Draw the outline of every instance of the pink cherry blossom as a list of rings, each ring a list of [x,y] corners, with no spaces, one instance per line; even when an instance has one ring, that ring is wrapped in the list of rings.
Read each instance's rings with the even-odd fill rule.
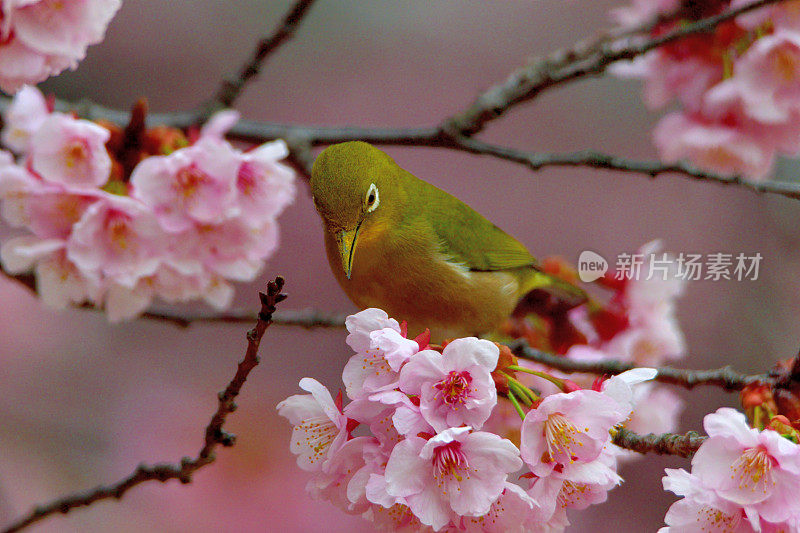
[[[503,491],[490,508],[489,512],[478,517],[470,516],[464,516],[460,518],[459,530],[471,533],[526,533],[534,530],[526,524],[525,517],[534,514],[534,510],[538,511],[539,504],[533,499],[520,487],[507,481]]]
[[[37,237],[29,236],[13,238],[5,242],[0,249],[0,256],[4,269],[12,274],[20,274],[31,270],[38,260],[51,255],[57,251],[63,250],[65,243],[59,239],[41,239]]]
[[[92,205],[75,225],[72,233],[67,241],[67,256],[86,276],[96,280],[111,279],[116,283],[130,288],[134,287],[138,280],[154,273],[162,260],[165,243],[165,235],[156,222],[151,212],[139,203],[128,198],[110,196]]]
[[[522,458],[536,476],[543,477],[550,475],[556,468],[575,463],[588,463],[598,458],[606,445],[610,442],[609,430],[627,418],[631,410],[622,405],[609,395],[591,390],[579,390],[574,392],[553,394],[544,398],[538,407],[529,411],[526,415],[521,428],[521,448]]]
[[[569,509],[579,510],[606,501],[608,491],[621,483],[622,479],[616,472],[616,463],[613,452],[606,451],[596,459],[587,463],[577,463],[557,469],[549,476],[533,479],[527,494],[540,506],[533,514],[532,521],[542,523],[553,521],[560,522],[566,520],[565,511]]]
[[[371,434],[375,436],[383,448],[388,452],[403,438],[395,424],[394,419],[397,407],[391,404],[385,404],[378,401],[373,401],[365,397],[354,400],[344,407],[344,413],[349,419],[354,420],[369,427]],[[407,396],[397,393],[405,397],[405,402],[410,402]],[[424,426],[421,431],[428,430]],[[392,402],[397,401],[393,397]]]
[[[650,22],[659,14],[672,12],[680,6],[680,0],[632,0],[631,5],[616,8],[611,10],[611,14],[615,21],[624,26],[630,26]]]
[[[491,373],[497,365],[499,350],[495,344],[486,340],[471,337],[452,340],[441,353],[433,350],[425,350],[416,354],[401,370],[398,388],[407,394],[420,396],[420,412],[427,422],[439,433],[447,428],[468,425],[479,430],[489,416],[497,401],[496,391]]]
[[[294,173],[289,167],[277,162],[288,155],[288,149],[283,141],[276,141],[271,143],[266,143],[242,155],[242,161],[237,173],[236,184],[238,193],[237,201],[242,213],[244,220],[251,224],[262,224],[278,215],[281,211],[293,201],[296,191],[294,183]]]
[[[419,403],[412,400],[407,394],[395,389],[376,391],[366,397],[355,399],[344,409],[348,417],[369,425],[372,434],[377,436],[382,443],[389,444],[389,450],[400,440],[402,435],[416,435],[422,432],[429,433],[436,432],[426,420],[420,411]]]
[[[737,24],[749,30],[757,30],[766,28],[771,26],[777,29],[787,29],[800,30],[800,11],[796,0],[786,1],[775,4],[762,7],[738,16],[736,20]],[[732,0],[730,4],[731,9],[737,8],[754,3],[755,0]]]
[[[395,504],[388,508],[378,505],[373,505],[362,516],[373,524],[377,530],[401,533],[427,533],[435,531],[434,529],[421,523],[408,506],[404,504]]]
[[[302,378],[299,386],[312,394],[291,396],[278,404],[277,408],[280,415],[286,418],[294,426],[290,446],[291,452],[297,455],[297,463],[300,468],[310,471],[318,471],[324,469],[336,454],[340,452],[348,438],[347,419],[335,404],[327,388],[312,378]]]
[[[29,150],[29,143],[32,135],[42,124],[49,114],[49,110],[45,98],[37,88],[26,85],[19,90],[3,114],[4,126],[0,137],[5,146],[19,153]]]
[[[13,92],[28,84],[37,83],[70,67],[74,68],[76,63],[62,56],[54,56],[42,54],[27,46],[12,35],[0,44],[0,89],[6,92]]]
[[[284,141],[278,140],[255,147],[239,156],[240,163],[236,176],[236,201],[245,222],[255,226],[259,226],[271,221],[288,205],[293,201],[296,191],[294,183],[294,172],[288,167],[278,162],[288,156],[288,149]],[[200,139],[203,143],[218,143],[222,149],[232,149],[224,138],[225,133],[239,120],[239,113],[233,110],[223,110],[211,117],[201,130]]]
[[[765,146],[735,127],[706,122],[689,117],[679,112],[675,112],[664,117],[654,131],[655,142],[666,162],[672,162],[687,158],[706,168],[731,174],[742,173],[757,178],[764,178],[770,170],[775,151],[772,146]]]
[[[777,154],[795,154],[800,150],[799,140],[800,93],[797,81],[800,75],[800,13],[795,2],[785,2],[753,10],[717,27],[714,32],[655,49],[632,62],[613,65],[611,70],[622,77],[639,78],[645,80],[645,101],[652,107],[665,107],[675,98],[682,108],[668,114],[660,121],[653,133],[655,144],[666,163],[686,159],[701,167],[727,174],[742,174],[757,180],[767,178]],[[679,2],[648,2],[637,0],[631,5],[613,10],[611,15],[624,24],[637,24],[656,14],[670,13]],[[652,34],[658,35],[696,17],[710,16],[729,8],[741,7],[753,0],[734,0],[730,2],[699,3],[681,11],[681,17],[674,22],[664,21],[653,29]],[[728,102],[727,109],[720,113],[720,97]],[[733,93],[742,103],[730,105]]]
[[[403,500],[421,522],[438,530],[449,522],[452,513],[464,516],[478,516],[486,514],[505,488],[505,482],[508,474],[517,470],[522,466],[518,450],[511,442],[496,435],[484,432],[472,432],[470,427],[448,429],[427,441],[418,437],[409,437],[395,446],[387,463],[385,477],[387,494]]]
[[[323,470],[316,473],[307,486],[307,492],[314,498],[328,501],[343,511],[353,514],[360,514],[366,511],[370,505],[363,493],[363,488],[356,487],[366,480],[356,478],[356,474],[362,470],[365,465],[365,454],[375,453],[370,450],[379,446],[374,437],[357,437],[346,442],[333,454]]]
[[[347,318],[346,325],[349,332],[346,343],[358,353],[350,358],[343,371],[343,378],[348,397],[356,399],[380,390],[390,390],[394,388],[399,376],[398,372],[405,361],[420,350],[417,342],[406,338],[400,332],[400,326],[394,319],[390,319],[386,313],[378,309],[368,309]]]
[[[670,388],[652,383],[644,383],[634,389],[634,402],[636,406],[629,420],[625,423],[625,427],[637,433],[642,434],[654,433],[658,434],[676,431],[680,415],[684,408],[685,404],[684,400]]]
[[[665,469],[666,475],[663,479],[663,488],[683,497],[671,505],[665,516],[666,527],[660,529],[658,533],[695,533],[716,532],[749,533],[753,532],[774,533],[796,531],[800,523],[797,516],[778,523],[766,521],[751,510],[721,497],[711,488],[706,486],[700,478],[681,469]]]
[[[389,328],[393,329],[399,333],[401,332],[400,324],[394,318],[389,318],[387,313],[381,309],[373,308],[368,308],[347,317],[345,323],[348,333],[346,338],[346,342],[355,352],[360,353],[364,352],[370,348],[371,342],[370,335],[372,331],[380,330],[384,328]]]
[[[783,123],[790,119],[800,108],[800,33],[786,30],[778,30],[777,32],[757,40],[736,63],[734,72],[735,78],[742,88],[741,92],[748,115],[760,121],[771,123]]]
[[[2,5],[3,14],[0,50],[0,88],[6,91],[14,91],[24,84],[37,83],[68,68],[75,68],[79,60],[84,58],[88,46],[99,42],[103,39],[107,25],[121,5],[121,0],[74,0],[67,2],[52,0],[7,0]]]
[[[577,309],[570,314],[570,319],[588,339],[588,345],[576,344],[568,350],[567,357],[578,360],[618,359],[646,366],[654,366],[683,356],[685,352],[685,340],[676,317],[675,301],[684,291],[686,272],[680,269],[675,257],[660,251],[662,246],[661,242],[656,240],[645,244],[635,253],[644,259],[638,274],[627,272],[620,289],[613,295],[611,304],[624,319],[626,325],[610,338],[602,339],[593,326],[586,310]]]
[[[196,224],[217,224],[238,215],[235,203],[236,193],[235,183],[240,162],[238,154],[230,145],[202,138],[197,144],[178,150],[166,156],[155,156],[147,158],[138,164],[131,175],[132,196],[151,206],[164,229],[173,233],[189,230]]]
[[[81,304],[85,302],[101,302],[102,290],[99,284],[86,278],[66,256],[64,240],[58,239],[41,239],[31,236],[13,238],[0,246],[0,261],[6,271],[12,274],[22,274],[35,268],[37,292],[44,303],[50,307],[61,309],[74,304]]]
[[[214,272],[225,278],[237,281],[252,281],[259,274],[264,264],[263,259],[274,251],[278,244],[277,224],[272,222],[256,227],[247,224],[240,218],[235,218],[216,224],[199,224],[176,236],[172,249],[173,261],[186,265],[193,265],[195,269]]]
[[[748,426],[744,415],[730,408],[721,408],[705,417],[704,426],[709,437],[699,448],[692,461],[692,472],[708,487],[712,487],[716,494],[723,499],[751,510],[765,520],[772,522],[781,522],[800,515],[800,501],[794,496],[800,492],[800,446],[769,429],[759,431]]]
[[[658,371],[653,368],[639,367],[623,372],[604,381],[601,386],[601,392],[606,395],[614,399],[620,405],[620,412],[626,416],[634,410],[634,386],[653,379],[657,376]]]
[[[83,59],[87,45],[97,43],[103,39],[107,25],[121,5],[121,0],[74,0],[66,3],[55,0],[23,1],[10,0],[11,10],[9,15],[16,34],[20,40],[38,51],[48,54],[64,55],[78,59]]]
[[[95,189],[102,186],[108,181],[111,169],[111,160],[105,146],[111,134],[108,130],[89,121],[76,119],[62,113],[53,113],[47,117],[31,136],[29,156],[31,160],[30,165],[33,170],[46,181],[60,184],[66,187],[76,189]]]
[[[702,108],[704,94],[723,78],[723,66],[711,64],[707,61],[690,57],[677,61],[666,55],[657,52],[637,57],[632,62],[613,63],[610,70],[614,75],[623,78],[644,80],[644,102],[651,109],[660,109],[674,99],[678,99],[688,110],[697,111]]]

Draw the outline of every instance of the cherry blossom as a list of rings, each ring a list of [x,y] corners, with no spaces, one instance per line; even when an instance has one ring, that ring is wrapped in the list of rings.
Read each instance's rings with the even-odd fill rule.
[[[403,336],[398,322],[391,318],[382,310],[371,308],[347,317],[346,324],[349,333],[346,343],[358,353],[350,358],[344,369],[343,378],[348,396],[353,400],[377,391],[393,389],[399,378],[399,371],[403,363],[420,350],[418,343]]]
[[[489,341],[472,337],[456,339],[447,344],[442,353],[432,350],[421,351],[403,367],[400,374],[399,387],[403,392],[420,397],[420,412],[427,422],[439,433],[447,428],[467,425],[479,430],[489,416],[497,401],[491,373],[497,365],[499,350],[495,344]]]
[[[796,531],[800,523],[797,516],[780,523],[767,522],[751,511],[740,505],[720,497],[712,488],[705,485],[700,478],[681,469],[665,469],[666,475],[663,479],[663,488],[683,497],[671,505],[665,516],[666,527],[660,529],[658,533],[701,533],[718,531],[738,533]]]
[[[300,387],[312,394],[291,396],[278,404],[277,408],[280,415],[288,419],[293,426],[290,450],[297,455],[297,463],[300,468],[311,471],[324,469],[340,451],[348,440],[347,419],[335,404],[327,388],[312,378],[303,378],[300,382]]]
[[[630,62],[616,64],[611,68],[619,76],[645,79],[645,101],[651,108],[665,107],[675,98],[683,107],[663,117],[652,133],[663,160],[670,162],[686,159],[702,167],[730,174],[743,174],[754,179],[766,179],[777,155],[798,153],[800,94],[797,81],[800,74],[800,17],[793,2],[785,2],[752,11],[717,26],[714,32],[690,37],[656,49]],[[678,18],[666,19],[652,29],[653,35],[660,35],[683,23],[717,14],[729,7],[741,7],[753,0],[732,0],[686,6],[677,11]],[[631,5],[615,9],[612,14],[616,20],[625,25],[641,24],[661,15],[676,13],[679,2],[644,2],[637,0]],[[728,103],[721,109],[720,100]]]
[[[578,462],[587,463],[596,459],[610,440],[609,430],[617,424],[624,421],[630,413],[611,396],[592,390],[581,390],[569,393],[560,393],[547,396],[537,408],[528,412],[522,424],[521,443],[520,447],[523,459],[535,475],[542,477],[549,475],[559,466],[568,465]]]
[[[85,56],[87,47],[102,41],[107,26],[121,5],[121,0],[72,0],[68,2],[53,0],[6,0],[2,6],[2,25],[0,29],[0,88],[8,92],[15,91],[25,84],[37,83],[68,68],[74,69]]]
[[[378,446],[377,441],[372,437],[356,437],[346,442],[334,453],[321,472],[317,473],[309,482],[306,490],[314,498],[328,501],[343,511],[354,514],[360,514],[366,511],[370,505],[364,494],[365,481],[362,476],[357,477],[365,468],[365,454],[370,455],[370,449]]]
[[[615,453],[609,450],[604,452],[596,459],[586,463],[577,463],[556,469],[551,475],[533,479],[527,493],[540,508],[532,514],[532,519],[541,523],[569,524],[566,518],[566,509],[582,509],[606,501],[608,491],[621,483],[622,479],[616,472]]]
[[[111,160],[105,148],[105,144],[111,134],[108,130],[89,121],[77,119],[60,113],[53,113],[47,117],[31,136],[29,153],[31,169],[48,182],[59,183],[68,188],[81,189],[95,189],[102,186],[108,181],[111,169]]]
[[[464,516],[460,518],[459,530],[474,533],[524,533],[536,530],[520,518],[535,514],[538,510],[539,504],[520,487],[507,481],[502,492],[486,514],[477,517],[473,516]]]
[[[769,429],[759,431],[748,426],[744,415],[730,408],[721,408],[705,417],[704,426],[710,438],[702,444],[692,460],[692,471],[706,486],[711,487],[720,498],[741,506],[771,522],[781,522],[800,515],[800,503],[795,496],[800,490],[800,446]]]
[[[426,441],[418,437],[409,437],[394,448],[386,466],[386,493],[397,498],[403,498],[408,506],[421,522],[438,530],[449,522],[452,513],[469,516],[479,516],[488,513],[492,505],[504,490],[507,475],[522,467],[518,449],[509,441],[491,433],[473,431],[468,427],[448,429]]]
[[[217,224],[238,214],[235,203],[237,174],[240,164],[240,160],[235,150],[226,143],[212,142],[202,138],[197,144],[165,156],[156,156],[148,158],[138,164],[131,175],[132,196],[151,206],[164,230],[174,233],[190,230],[197,224]]]
[[[94,203],[75,225],[66,245],[67,257],[88,277],[97,281],[112,279],[117,284],[133,288],[139,279],[153,274],[159,266],[165,245],[164,234],[150,211],[137,202],[127,198],[110,196],[104,200]]]
[[[230,281],[253,281],[279,243],[276,217],[294,197],[293,171],[276,161],[287,153],[281,140],[261,145],[246,153],[235,148],[223,138],[239,114],[226,111],[212,117],[193,145],[182,148],[180,141],[170,148],[169,155],[140,154],[141,160],[126,176],[110,141],[110,130],[93,122],[50,111],[42,93],[30,86],[21,90],[4,114],[3,142],[17,154],[0,151],[0,215],[12,226],[26,230],[38,238],[24,244],[18,240],[5,247],[4,266],[15,273],[21,265],[48,279],[38,280],[38,291],[45,303],[59,306],[87,303],[104,308],[110,322],[132,318],[145,311],[156,298],[172,303],[201,299],[217,309],[229,308],[235,293]],[[41,242],[49,242],[60,242],[52,253],[40,254]],[[69,16],[82,16],[92,9],[90,2]],[[58,288],[59,279],[68,287]]]
[[[27,151],[32,134],[37,131],[49,114],[47,103],[41,92],[33,87],[26,85],[20,89],[3,114],[4,127],[0,136],[4,145],[17,152]]]

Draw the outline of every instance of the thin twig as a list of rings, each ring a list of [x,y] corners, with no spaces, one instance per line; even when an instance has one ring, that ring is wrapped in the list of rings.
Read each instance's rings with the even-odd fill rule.
[[[689,389],[702,385],[719,387],[727,391],[739,391],[749,384],[758,383],[772,384],[775,379],[765,374],[749,375],[739,374],[727,366],[719,369],[705,370],[680,369],[669,367],[657,367],[658,373],[654,380],[664,383],[676,385]],[[541,351],[530,347],[525,342],[517,342],[510,347],[517,357],[539,363],[564,372],[571,373],[577,372],[601,375],[616,375],[640,366],[616,360],[586,361],[580,361]]]
[[[257,314],[240,308],[226,311],[202,313],[198,312],[149,311],[142,314],[139,318],[169,323],[175,326],[185,328],[197,323],[227,323],[232,324],[249,323],[257,319]],[[324,328],[342,328],[347,314],[337,313],[328,313],[312,308],[308,309],[280,311],[273,316],[272,323],[276,325],[295,327],[300,327],[305,329]],[[8,278],[18,282],[36,295],[36,277],[32,274],[23,274],[13,275],[6,272],[0,263],[0,274],[4,274]],[[95,311],[101,310],[93,305],[84,305],[76,308]]]
[[[478,132],[489,122],[502,116],[517,104],[531,100],[546,90],[580,78],[601,74],[614,62],[633,59],[654,49],[692,35],[709,32],[720,24],[737,16],[769,5],[788,0],[761,0],[681,26],[660,36],[640,39],[599,40],[596,49],[591,53],[581,50],[574,54],[575,60],[565,62],[546,58],[516,70],[502,83],[492,87],[483,93],[464,111],[444,121],[440,128],[453,136],[462,135],[471,136]],[[564,55],[564,51],[557,51],[558,57]]]
[[[205,430],[204,444],[195,458],[183,457],[179,465],[166,463],[149,466],[143,464],[138,466],[132,474],[112,485],[102,485],[88,491],[69,495],[35,507],[26,515],[6,527],[2,533],[17,532],[55,513],[67,513],[76,508],[88,506],[99,500],[114,498],[119,499],[130,489],[139,484],[148,481],[156,481],[165,482],[171,479],[177,479],[182,483],[191,483],[193,472],[215,461],[214,449],[220,445],[227,447],[235,444],[235,435],[224,431],[223,425],[228,415],[236,409],[235,400],[250,373],[259,363],[258,351],[261,339],[272,322],[272,316],[278,303],[285,299],[286,295],[281,293],[284,281],[280,276],[268,284],[267,293],[260,293],[261,307],[255,327],[247,333],[248,346],[244,358],[238,365],[236,373],[225,389],[218,396],[218,406]]]
[[[669,433],[640,435],[625,428],[619,428],[615,433],[612,440],[617,446],[643,454],[650,453],[665,455],[674,455],[686,458],[692,457],[697,450],[707,438],[693,431],[689,431],[685,434],[675,434]]]
[[[170,323],[179,327],[188,327],[196,323],[227,323],[231,324],[251,322],[257,317],[251,312],[242,310],[232,310],[218,313],[182,313],[166,311],[145,312],[140,318]],[[300,327],[305,329],[324,328],[342,328],[347,315],[325,313],[318,310],[309,308],[304,310],[290,310],[277,312],[272,319],[272,323],[276,325]]]
[[[272,35],[262,39],[258,42],[252,56],[240,70],[236,78],[223,80],[214,97],[203,107],[199,121],[201,122],[215,111],[219,109],[231,107],[239,96],[247,82],[257,76],[266,58],[283,44],[289,41],[294,35],[300,24],[315,0],[297,0]]]
[[[565,153],[544,153],[528,152],[508,147],[487,143],[473,138],[461,136],[453,139],[454,144],[469,152],[480,155],[487,155],[525,165],[535,171],[551,166],[562,167],[586,167],[644,175],[654,178],[662,174],[675,174],[695,180],[742,187],[754,192],[776,194],[800,200],[800,184],[772,181],[757,182],[749,180],[740,175],[724,175],[701,169],[685,162],[665,163],[657,161],[645,161],[628,159],[609,154],[588,150]]]

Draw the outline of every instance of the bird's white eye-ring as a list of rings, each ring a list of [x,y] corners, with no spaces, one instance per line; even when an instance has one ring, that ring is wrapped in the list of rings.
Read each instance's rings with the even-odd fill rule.
[[[366,196],[367,213],[373,212],[378,206],[380,202],[378,189],[374,183],[371,183]]]

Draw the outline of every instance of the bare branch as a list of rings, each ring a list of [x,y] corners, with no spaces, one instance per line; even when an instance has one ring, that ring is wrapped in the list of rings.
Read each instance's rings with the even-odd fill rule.
[[[702,385],[719,387],[727,391],[739,391],[749,384],[760,383],[773,384],[774,378],[766,374],[752,375],[745,375],[734,372],[729,366],[717,369],[707,370],[678,369],[670,367],[658,367],[655,381],[676,385],[689,389]],[[533,361],[567,373],[581,372],[602,375],[616,375],[640,366],[616,360],[588,361],[577,361],[531,348],[525,342],[518,342],[510,347],[517,357]]]
[[[182,483],[191,483],[193,472],[215,461],[214,449],[220,445],[227,447],[235,444],[235,435],[224,431],[223,425],[228,415],[236,409],[235,399],[238,395],[249,374],[259,363],[258,351],[261,340],[266,330],[271,324],[276,305],[287,297],[281,292],[284,282],[283,278],[279,277],[268,284],[267,293],[260,293],[261,307],[255,327],[247,333],[248,346],[244,358],[239,364],[235,375],[224,390],[218,394],[218,407],[205,430],[204,444],[195,458],[184,457],[178,465],[163,463],[150,466],[141,464],[132,474],[112,485],[102,485],[88,491],[66,496],[46,504],[38,505],[26,515],[5,528],[2,533],[11,533],[19,531],[56,513],[65,514],[76,508],[88,506],[97,501],[113,498],[119,499],[130,489],[139,484],[148,481],[156,481],[165,482],[171,479],[177,479]]]
[[[682,435],[669,433],[640,435],[625,428],[619,428],[615,433],[612,440],[617,446],[644,454],[649,453],[654,453],[662,455],[674,455],[686,458],[692,457],[699,447],[708,438],[692,431]]]
[[[196,323],[228,323],[233,324],[251,322],[257,318],[252,312],[241,310],[232,310],[218,313],[175,313],[166,311],[162,312],[149,312],[142,314],[141,318],[170,323],[179,327],[188,327]],[[303,310],[278,311],[272,318],[272,323],[276,325],[300,327],[305,329],[322,328],[342,328],[347,315],[325,313],[311,308]]]
[[[525,165],[535,171],[548,166],[565,167],[586,167],[644,175],[654,178],[662,174],[674,173],[695,180],[742,187],[757,193],[767,193],[780,195],[795,199],[800,199],[800,185],[793,183],[773,181],[756,182],[739,175],[724,175],[701,169],[685,162],[667,163],[656,161],[647,161],[633,160],[591,150],[563,153],[546,153],[528,152],[504,146],[495,145],[472,138],[460,136],[452,140],[455,145],[472,153],[492,156]]]
[[[737,16],[769,5],[788,0],[759,0],[753,3],[681,26],[660,36],[647,39],[626,38],[622,39],[599,39],[593,49],[582,44],[565,52],[560,50],[548,57],[516,70],[502,83],[492,87],[482,94],[463,112],[444,121],[441,126],[442,130],[454,136],[463,135],[470,136],[480,131],[487,123],[500,117],[516,105],[534,98],[547,89],[578,79],[603,73],[610,64],[622,60],[629,60],[662,46],[691,35],[712,31],[718,25]]]
[[[315,0],[297,0],[291,9],[271,36],[261,39],[258,43],[249,61],[240,70],[236,79],[224,80],[213,98],[205,105],[198,122],[201,122],[215,111],[219,109],[231,107],[242,91],[246,83],[258,75],[265,59],[274,51],[293,37],[300,24]]]

